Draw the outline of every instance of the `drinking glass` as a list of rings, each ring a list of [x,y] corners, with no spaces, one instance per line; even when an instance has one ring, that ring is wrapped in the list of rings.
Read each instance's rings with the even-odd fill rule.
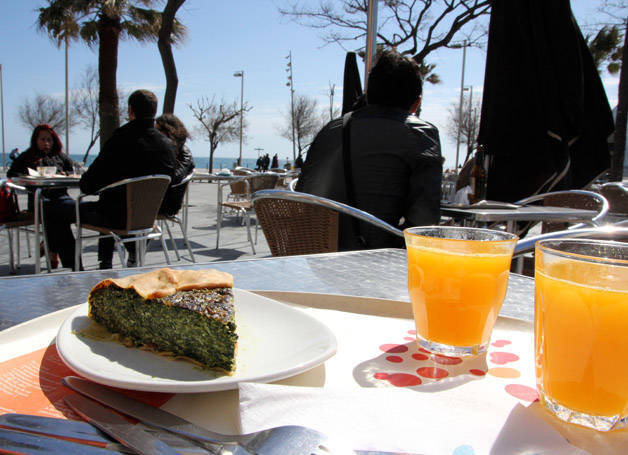
[[[83,162],[74,162],[73,165],[73,171],[74,175],[79,176],[81,176],[84,172],[86,169],[86,168]]]
[[[474,355],[486,352],[494,324],[503,302],[507,289],[510,265],[515,245],[518,237],[514,234],[501,231],[473,228],[437,226],[408,228],[404,231],[408,261],[408,286],[414,314],[418,346],[432,352],[455,356]]]
[[[608,241],[564,239],[537,242],[535,257],[535,350],[537,386],[542,402],[558,418],[602,431],[625,427],[628,420],[628,244]]]

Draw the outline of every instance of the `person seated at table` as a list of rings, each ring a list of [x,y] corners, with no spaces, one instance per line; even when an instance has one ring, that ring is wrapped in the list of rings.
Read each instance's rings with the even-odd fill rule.
[[[106,141],[99,154],[81,177],[80,188],[83,193],[91,194],[108,185],[125,179],[155,174],[163,174],[173,178],[175,174],[176,162],[176,148],[173,142],[166,137],[154,127],[157,102],[155,94],[147,90],[137,90],[128,97],[128,110],[129,122],[114,131],[111,137]],[[98,201],[86,201],[81,203],[80,208],[81,223],[118,228],[124,228],[126,221],[126,201],[124,192],[111,191],[101,194]],[[74,264],[75,242],[69,225],[76,221],[74,204],[66,205],[58,211],[54,220],[56,229],[63,247],[60,253],[63,263],[65,255]],[[113,238],[100,236],[98,244],[98,259],[100,263],[100,269],[107,269],[112,267],[114,244]],[[129,252],[128,265],[135,265],[135,244],[130,242],[124,245]]]
[[[172,188],[172,185],[179,183],[188,175],[193,172],[195,165],[191,152],[185,143],[190,136],[183,122],[176,115],[167,113],[158,117],[155,121],[156,128],[176,145],[177,151],[175,173],[170,187],[165,196],[160,209],[160,213],[166,215],[175,215],[181,208],[185,192],[185,188]]]
[[[422,82],[418,64],[413,60],[392,50],[384,50],[369,74],[366,105],[328,123],[316,136],[307,155],[295,190],[324,197],[352,205],[400,228],[418,225],[438,224],[440,217],[440,194],[442,174],[442,163],[439,133],[435,126],[418,118],[415,114],[420,107],[422,91]],[[339,230],[339,250],[348,250],[368,248],[403,247],[403,240],[378,228],[361,223],[355,226],[350,218],[341,216]],[[354,202],[350,202],[347,193],[343,155],[343,119],[350,117],[350,170],[353,181]]]
[[[16,157],[12,162],[6,177],[29,176],[29,169],[36,171],[38,167],[45,166],[56,167],[56,174],[67,175],[73,173],[73,162],[63,151],[63,145],[58,135],[49,124],[40,124],[34,128],[30,141],[30,147]],[[65,200],[74,203],[73,199],[69,196],[66,188],[52,188],[42,190],[42,199],[44,210],[43,214],[45,218],[44,222],[47,223],[47,214],[56,210],[57,206]],[[47,238],[49,249],[49,255],[52,268],[57,268],[59,263],[59,247],[54,236],[47,230]],[[29,193],[28,202],[28,210],[33,212],[33,195]],[[40,255],[44,255],[43,241],[40,246]]]

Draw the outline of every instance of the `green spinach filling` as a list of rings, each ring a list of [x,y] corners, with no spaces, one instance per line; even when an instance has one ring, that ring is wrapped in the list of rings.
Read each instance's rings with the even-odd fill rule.
[[[144,299],[132,289],[121,289],[114,285],[94,291],[90,297],[91,317],[110,331],[124,335],[136,346],[145,345],[153,347],[157,350],[169,352],[176,356],[188,357],[210,368],[220,368],[229,372],[235,369],[235,351],[237,339],[232,288],[222,288],[181,291],[167,297],[148,300]]]

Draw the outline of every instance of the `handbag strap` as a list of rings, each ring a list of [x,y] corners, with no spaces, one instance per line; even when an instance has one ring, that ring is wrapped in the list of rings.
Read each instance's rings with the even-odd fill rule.
[[[342,151],[343,159],[343,164],[345,180],[345,186],[348,206],[349,205],[357,208],[356,202],[355,191],[352,168],[351,153],[350,131],[352,119],[352,112],[348,112],[343,117],[343,125],[342,129],[343,143]],[[367,244],[364,236],[360,234],[359,227],[359,223],[357,218],[351,217],[353,233],[358,242],[361,247],[366,248]]]

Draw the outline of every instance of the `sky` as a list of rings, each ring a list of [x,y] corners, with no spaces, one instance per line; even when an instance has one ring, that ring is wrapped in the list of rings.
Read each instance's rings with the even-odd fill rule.
[[[229,2],[186,0],[176,17],[188,27],[187,40],[173,50],[179,78],[175,112],[192,132],[198,125],[189,107],[203,97],[240,103],[241,79],[233,76],[236,71],[244,71],[244,101],[253,108],[247,115],[249,125],[248,138],[243,147],[243,158],[256,158],[259,152],[292,159],[292,142],[279,136],[278,129],[287,122],[286,115],[290,108],[290,90],[287,86],[286,57],[291,52],[295,93],[315,97],[321,110],[328,110],[330,85],[335,85],[334,106],[341,107],[344,63],[346,52],[364,46],[363,42],[349,43],[344,49],[337,45],[324,45],[320,31],[297,24],[280,15],[278,6],[285,5],[287,0],[233,0]],[[15,147],[23,150],[28,147],[31,131],[19,122],[18,108],[39,93],[64,99],[65,81],[65,52],[36,28],[37,8],[47,5],[46,0],[0,0],[0,64],[2,68],[4,127],[3,147],[7,155]],[[453,168],[456,158],[456,139],[446,133],[450,107],[459,100],[462,69],[462,49],[445,49],[429,55],[428,61],[437,65],[436,70],[442,81],[439,85],[425,84],[421,117],[439,127],[446,168]],[[165,76],[156,43],[140,43],[126,39],[119,44],[117,82],[126,94],[140,88],[154,90],[160,101],[160,111],[165,89]],[[74,42],[69,49],[69,90],[79,86],[81,77],[89,65],[97,66],[97,48],[90,49],[83,42]],[[473,87],[473,99],[480,99],[484,80],[485,50],[467,47],[464,71],[465,87]],[[571,0],[574,15],[585,33],[598,17],[599,0]],[[80,126],[70,130],[68,151],[73,154],[84,154],[89,142],[89,134]],[[611,107],[617,103],[618,77],[603,73],[602,78]],[[208,157],[209,145],[198,133],[188,144],[194,156]],[[238,157],[239,141],[231,143],[221,143],[214,155],[218,157]],[[359,60],[360,71],[363,79],[364,67]],[[460,147],[461,161],[465,151]],[[90,153],[97,153],[97,146]]]

